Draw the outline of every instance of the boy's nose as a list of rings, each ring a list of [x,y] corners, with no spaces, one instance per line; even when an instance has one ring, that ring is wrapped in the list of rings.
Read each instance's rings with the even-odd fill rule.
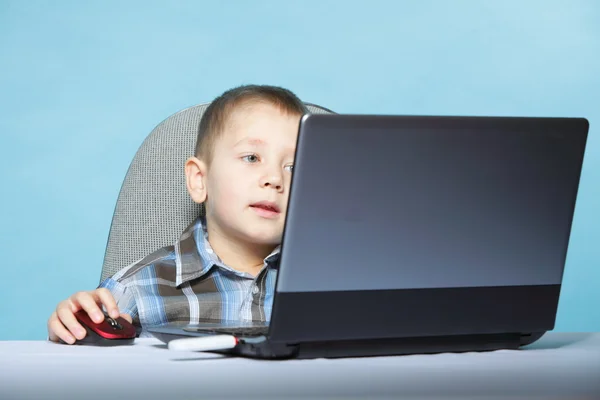
[[[283,189],[283,184],[282,179],[281,177],[274,174],[272,175],[265,176],[261,179],[260,184],[260,186],[266,188],[272,188],[277,190],[280,191]]]

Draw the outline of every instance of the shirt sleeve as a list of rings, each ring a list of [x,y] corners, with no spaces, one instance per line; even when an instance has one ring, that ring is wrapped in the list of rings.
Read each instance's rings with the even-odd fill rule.
[[[97,288],[105,288],[109,290],[113,296],[117,304],[118,309],[122,313],[129,314],[135,321],[137,318],[138,310],[135,298],[127,286],[115,280],[111,276],[102,282]]]

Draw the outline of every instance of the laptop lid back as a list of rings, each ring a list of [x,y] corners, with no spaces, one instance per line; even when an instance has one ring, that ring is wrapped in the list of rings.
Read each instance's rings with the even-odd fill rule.
[[[334,115],[307,115],[301,121],[285,229],[270,330],[271,340],[287,342],[543,331],[553,330],[589,124],[585,119],[549,118],[437,117]]]

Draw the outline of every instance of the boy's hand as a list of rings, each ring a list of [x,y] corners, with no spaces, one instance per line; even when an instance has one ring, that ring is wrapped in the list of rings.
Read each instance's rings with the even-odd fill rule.
[[[98,323],[104,321],[104,315],[100,306],[104,306],[108,314],[113,318],[122,317],[132,323],[132,318],[127,314],[120,314],[114,298],[109,290],[104,288],[100,288],[92,291],[84,292],[78,292],[58,304],[57,308],[52,314],[48,321],[48,334],[51,341],[58,342],[60,338],[66,343],[73,344],[76,339],[82,340],[86,334],[86,330],[77,320],[74,314],[81,309],[85,310],[93,322]]]

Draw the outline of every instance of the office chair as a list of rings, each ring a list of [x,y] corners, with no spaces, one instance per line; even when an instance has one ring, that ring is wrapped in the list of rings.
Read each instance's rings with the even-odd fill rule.
[[[142,258],[158,249],[175,243],[184,229],[204,212],[203,207],[193,202],[189,197],[185,184],[184,163],[194,152],[199,122],[209,102],[188,108],[171,115],[154,128],[137,151],[124,178],[117,201],[109,233],[101,274],[101,282],[121,269]],[[311,113],[322,114],[333,112],[316,104],[305,103]]]

